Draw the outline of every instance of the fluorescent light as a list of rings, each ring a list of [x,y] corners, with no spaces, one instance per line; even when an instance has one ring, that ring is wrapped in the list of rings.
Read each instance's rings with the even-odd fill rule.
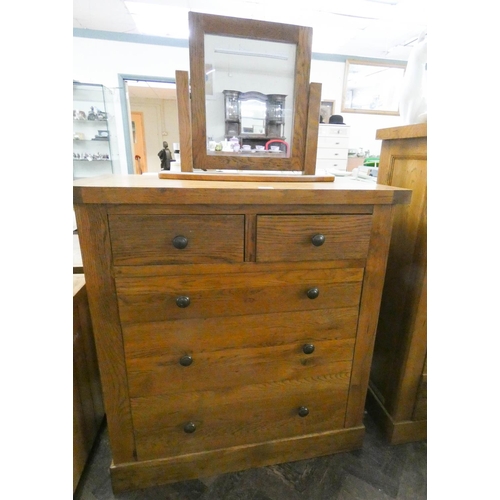
[[[268,58],[283,60],[288,60],[288,56],[281,55],[277,54],[259,53],[239,50],[221,49],[216,48],[214,51],[216,53],[235,55],[248,56]]]

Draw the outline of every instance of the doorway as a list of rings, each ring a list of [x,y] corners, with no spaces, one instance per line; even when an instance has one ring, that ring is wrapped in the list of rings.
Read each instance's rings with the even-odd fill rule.
[[[174,143],[179,143],[177,100],[175,80],[161,77],[140,77],[129,75],[119,75],[122,81],[124,110],[123,109],[125,135],[129,138],[126,148],[128,171],[132,174],[159,172],[161,164],[158,153],[163,147],[163,141],[167,142],[171,151],[173,152]]]
[[[147,159],[145,143],[144,124],[144,117],[142,112],[132,111],[131,112],[132,142],[134,163],[134,173],[141,174],[148,171],[147,166]]]

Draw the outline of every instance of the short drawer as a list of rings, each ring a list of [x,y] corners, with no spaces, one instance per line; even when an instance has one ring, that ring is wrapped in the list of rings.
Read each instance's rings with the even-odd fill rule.
[[[328,124],[324,124],[319,126],[318,136],[320,137],[337,136],[341,136],[348,137],[350,128],[349,126],[337,126]]]
[[[334,259],[362,259],[367,257],[371,231],[372,219],[371,215],[277,215],[265,215],[257,217],[257,254],[256,258],[258,262],[336,260]]]
[[[138,277],[117,277],[115,281],[117,290],[120,319],[123,325],[136,323],[162,321],[180,319],[238,316],[248,314],[261,314],[286,311],[303,311],[358,306],[363,276],[363,267],[343,269],[321,269],[288,271],[233,273],[213,275],[193,275]]]
[[[349,145],[349,140],[347,137],[339,136],[332,137],[328,136],[319,136],[318,139],[318,149],[323,148],[337,148],[348,149]]]
[[[138,460],[145,460],[198,452],[216,448],[242,445],[343,428],[351,370],[351,362],[339,362],[332,365],[330,373],[324,376],[299,379],[282,379],[218,390],[197,391],[131,399],[132,416]]]
[[[109,224],[114,265],[148,265],[171,264],[207,263],[240,262],[244,260],[244,215],[109,215]]]
[[[317,159],[337,159],[348,160],[348,148],[343,149],[339,149],[335,148],[326,147],[324,148],[318,148],[317,153]]]

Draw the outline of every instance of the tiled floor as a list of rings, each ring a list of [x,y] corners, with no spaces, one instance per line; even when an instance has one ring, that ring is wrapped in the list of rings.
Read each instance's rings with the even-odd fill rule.
[[[111,460],[107,430],[103,428],[75,494],[74,500],[295,500],[420,500],[427,498],[427,443],[421,442],[391,446],[385,443],[379,431],[375,426],[369,415],[365,415],[366,434],[363,448],[357,451],[227,474],[113,495],[108,470]]]

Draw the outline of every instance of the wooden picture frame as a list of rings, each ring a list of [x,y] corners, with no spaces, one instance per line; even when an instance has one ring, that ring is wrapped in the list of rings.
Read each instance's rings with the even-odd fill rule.
[[[398,97],[407,63],[388,63],[357,60],[346,60],[345,67],[341,112],[354,113],[389,115],[399,115],[399,104]]]
[[[330,116],[331,116],[335,114],[335,100],[322,100],[320,103],[320,117],[322,117],[323,121],[323,123],[328,123]]]
[[[193,168],[206,170],[219,169],[290,171],[303,171],[305,164],[309,102],[309,86],[312,45],[312,29],[307,27],[213,15],[189,12],[189,22],[190,36],[189,41],[190,61],[191,111]],[[287,154],[277,155],[266,152],[259,154],[246,154],[208,150],[206,99],[206,81],[205,40],[207,35],[270,42],[281,44],[292,44],[295,48],[293,75],[293,101],[292,114],[290,122],[291,132]],[[259,66],[254,62],[249,68]],[[213,78],[214,82],[218,77],[217,72]],[[246,88],[242,91],[258,90]],[[213,102],[214,96],[209,97]]]

